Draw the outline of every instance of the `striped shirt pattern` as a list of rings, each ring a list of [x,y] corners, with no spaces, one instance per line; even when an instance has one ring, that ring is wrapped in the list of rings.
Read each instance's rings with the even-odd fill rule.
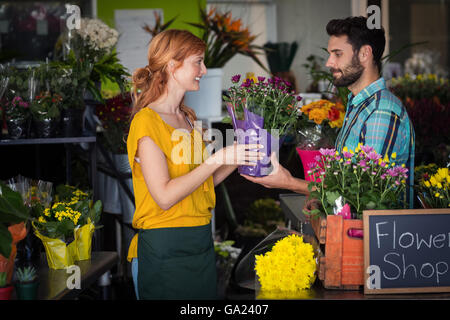
[[[398,165],[404,164],[408,168],[407,191],[405,196],[410,208],[413,208],[414,159],[415,137],[414,129],[406,110],[401,101],[387,89],[385,80],[382,77],[362,90],[355,97],[350,92],[344,122],[336,141],[336,150],[340,152],[345,147],[354,151],[359,143],[373,147],[377,153],[383,156],[387,155],[391,162],[395,162]],[[392,159],[392,155],[395,151],[397,159]]]

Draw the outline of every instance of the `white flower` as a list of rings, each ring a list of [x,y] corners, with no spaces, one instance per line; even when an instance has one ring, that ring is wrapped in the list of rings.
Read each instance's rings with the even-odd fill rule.
[[[80,28],[77,32],[84,40],[88,41],[92,45],[94,49],[99,50],[111,50],[117,43],[119,34],[116,29],[111,28],[99,19],[81,18]]]

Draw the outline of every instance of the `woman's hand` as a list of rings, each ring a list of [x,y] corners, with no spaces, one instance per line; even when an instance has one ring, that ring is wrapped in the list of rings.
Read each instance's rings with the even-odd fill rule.
[[[208,164],[231,165],[246,165],[255,166],[257,160],[262,160],[264,156],[259,149],[263,149],[263,146],[259,144],[237,144],[236,141],[233,145],[223,148],[216,152],[204,162]]]

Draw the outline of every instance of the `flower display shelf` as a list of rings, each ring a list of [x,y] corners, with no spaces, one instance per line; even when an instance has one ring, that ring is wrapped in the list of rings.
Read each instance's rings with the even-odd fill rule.
[[[324,287],[328,289],[353,290],[359,290],[363,284],[364,272],[363,239],[351,237],[347,234],[350,229],[363,229],[363,221],[358,219],[343,219],[343,217],[338,215],[329,215],[326,217],[311,218],[311,226],[318,241],[324,248],[319,259],[319,280],[321,280]]]

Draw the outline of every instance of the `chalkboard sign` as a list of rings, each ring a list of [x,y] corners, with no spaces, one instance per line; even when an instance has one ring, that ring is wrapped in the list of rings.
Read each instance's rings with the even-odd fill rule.
[[[371,210],[363,212],[364,238],[364,268],[365,272],[364,293],[367,294],[417,292],[450,292],[450,209],[413,209],[411,210]]]

